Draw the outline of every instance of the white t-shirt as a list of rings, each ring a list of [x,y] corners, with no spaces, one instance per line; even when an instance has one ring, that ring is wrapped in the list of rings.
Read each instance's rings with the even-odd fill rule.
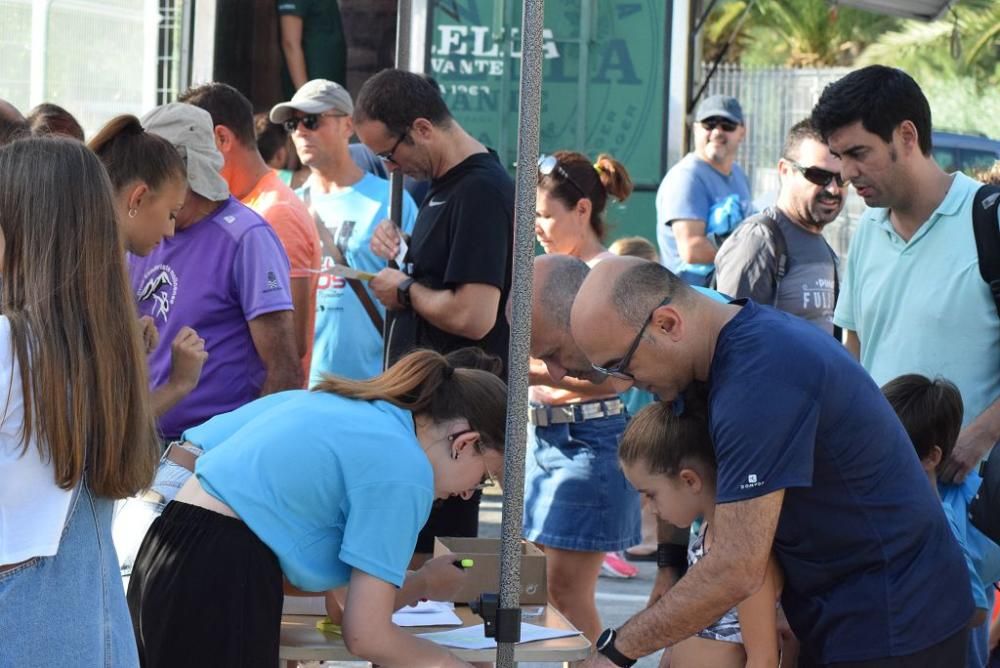
[[[0,315],[0,565],[17,563],[38,556],[51,556],[56,554],[72,496],[72,490],[62,490],[55,483],[54,466],[48,457],[43,458],[33,434],[25,450],[21,440],[24,412],[20,370],[14,358],[9,320]]]

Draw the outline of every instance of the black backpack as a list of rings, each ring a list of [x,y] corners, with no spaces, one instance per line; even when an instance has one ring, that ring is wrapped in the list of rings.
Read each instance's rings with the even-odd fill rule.
[[[972,217],[978,256],[980,274],[989,287],[1000,318],[1000,220],[998,216],[1000,208],[1000,186],[984,185],[977,192],[974,198]],[[972,524],[994,542],[1000,544],[1000,449],[995,446],[981,467],[982,485],[969,507],[969,516]]]

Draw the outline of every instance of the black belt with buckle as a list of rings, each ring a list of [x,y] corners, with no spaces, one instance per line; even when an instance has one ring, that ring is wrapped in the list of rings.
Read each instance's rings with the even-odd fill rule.
[[[528,417],[531,424],[542,427],[558,424],[578,423],[590,420],[619,415],[626,411],[623,402],[617,398],[570,404],[555,405],[537,404],[529,407]]]

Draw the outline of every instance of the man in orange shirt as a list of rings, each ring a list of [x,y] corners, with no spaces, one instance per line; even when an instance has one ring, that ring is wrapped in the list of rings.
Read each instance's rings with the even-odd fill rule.
[[[213,118],[216,145],[224,158],[222,173],[234,197],[253,209],[273,227],[284,248],[289,260],[297,348],[307,377],[310,365],[315,316],[316,291],[321,263],[320,242],[316,226],[306,206],[263,160],[257,147],[252,106],[248,99],[232,86],[222,83],[210,83],[185,91],[178,100],[206,109]]]

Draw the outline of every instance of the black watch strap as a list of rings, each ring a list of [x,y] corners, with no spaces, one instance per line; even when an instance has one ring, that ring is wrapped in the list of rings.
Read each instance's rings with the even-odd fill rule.
[[[404,308],[411,308],[410,288],[415,279],[413,277],[409,277],[402,282],[401,282],[397,288],[397,299]]]
[[[596,646],[598,652],[617,666],[624,668],[629,668],[637,662],[637,659],[632,659],[627,657],[617,650],[615,646],[615,641],[617,634],[616,629],[609,628],[604,630],[598,639]]]

